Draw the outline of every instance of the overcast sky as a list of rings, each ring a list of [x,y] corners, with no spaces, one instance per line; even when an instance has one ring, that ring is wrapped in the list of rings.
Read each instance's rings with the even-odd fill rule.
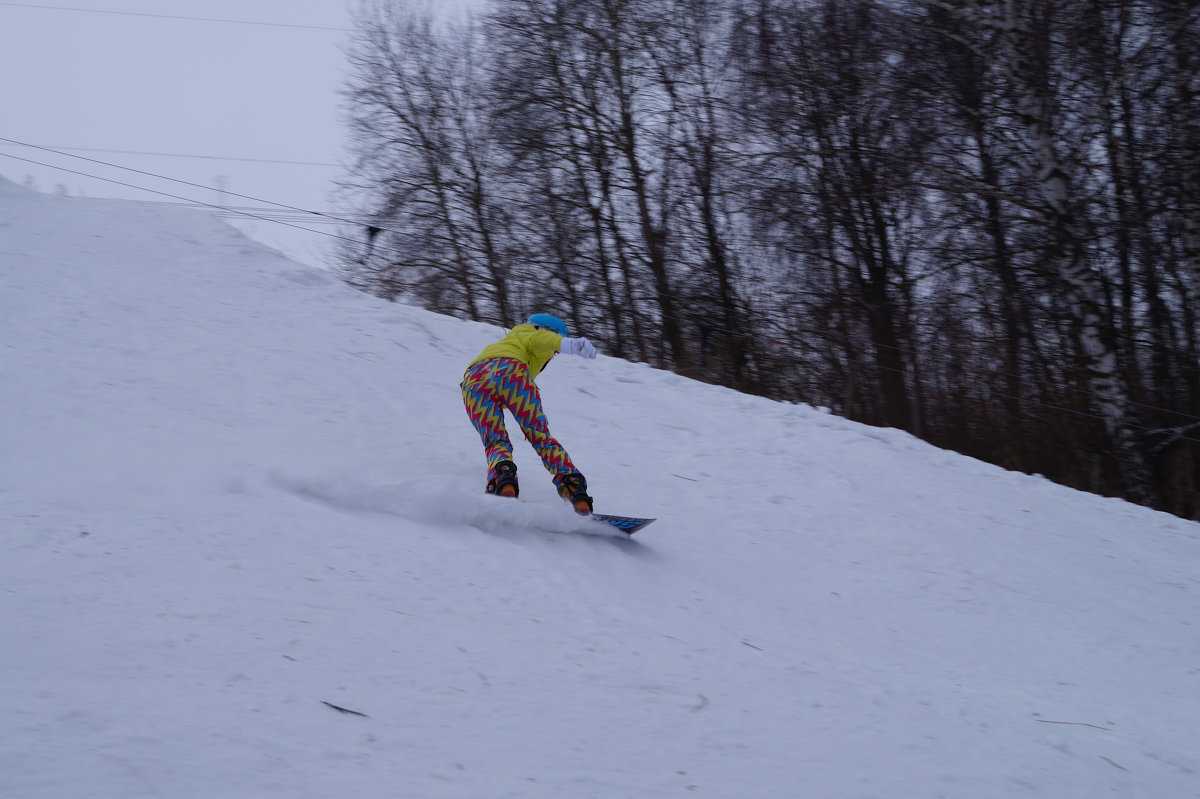
[[[26,0],[0,3],[0,138],[63,150],[66,156],[0,141],[0,176],[40,189],[79,195],[172,201],[167,197],[110,182],[117,181],[214,204],[264,207],[268,204],[233,196],[241,194],[310,210],[331,211],[330,195],[345,157],[341,97],[353,0]],[[316,263],[330,244],[329,236],[306,234],[270,221],[239,222],[238,227],[308,263]],[[202,185],[189,186],[93,162],[102,161]],[[470,6],[479,0],[434,0],[443,8]],[[296,220],[296,224],[333,233],[335,228]],[[88,178],[56,167],[97,176]]]

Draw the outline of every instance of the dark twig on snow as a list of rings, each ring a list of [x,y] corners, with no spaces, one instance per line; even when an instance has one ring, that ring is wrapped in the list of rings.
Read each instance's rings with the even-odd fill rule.
[[[357,711],[348,709],[322,700],[322,704],[323,704],[341,713],[367,718],[370,718],[367,714]]]
[[[1090,727],[1096,729],[1107,731],[1112,731],[1112,729],[1110,728],[1088,723],[1079,722],[1059,721],[1046,720],[1042,719],[1037,719],[1038,722],[1042,723]]]

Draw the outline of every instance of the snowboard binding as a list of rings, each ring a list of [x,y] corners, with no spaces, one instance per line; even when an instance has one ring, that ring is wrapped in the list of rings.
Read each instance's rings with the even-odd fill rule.
[[[583,474],[573,473],[565,476],[559,481],[558,493],[572,505],[576,513],[583,515],[590,515],[593,511],[593,498],[587,494],[587,484]]]
[[[519,496],[519,487],[517,477],[517,466],[511,461],[504,460],[496,464],[492,471],[494,476],[487,482],[486,493],[494,495],[515,498]]]

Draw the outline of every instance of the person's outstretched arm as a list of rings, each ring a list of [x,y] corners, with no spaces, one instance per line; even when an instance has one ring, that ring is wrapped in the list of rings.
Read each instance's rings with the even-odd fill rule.
[[[589,359],[594,359],[597,354],[596,348],[590,342],[587,338],[577,337],[563,337],[561,341],[559,351],[565,354],[573,355]]]

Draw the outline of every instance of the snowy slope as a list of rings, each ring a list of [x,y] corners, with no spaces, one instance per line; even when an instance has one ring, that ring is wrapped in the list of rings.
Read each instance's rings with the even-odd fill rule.
[[[1200,525],[987,466],[892,431],[863,427],[807,407],[765,401],[602,356],[594,362],[562,357],[540,378],[552,427],[590,479],[599,510],[660,517],[631,542],[593,534],[559,502],[527,446],[519,444],[522,502],[481,496],[482,452],[461,408],[456,386],[466,362],[500,331],[360,295],[257,244],[210,217],[156,206],[37,195],[0,180],[0,798],[10,799],[507,797],[637,799],[692,795],[734,799],[912,797],[1200,797]]]

